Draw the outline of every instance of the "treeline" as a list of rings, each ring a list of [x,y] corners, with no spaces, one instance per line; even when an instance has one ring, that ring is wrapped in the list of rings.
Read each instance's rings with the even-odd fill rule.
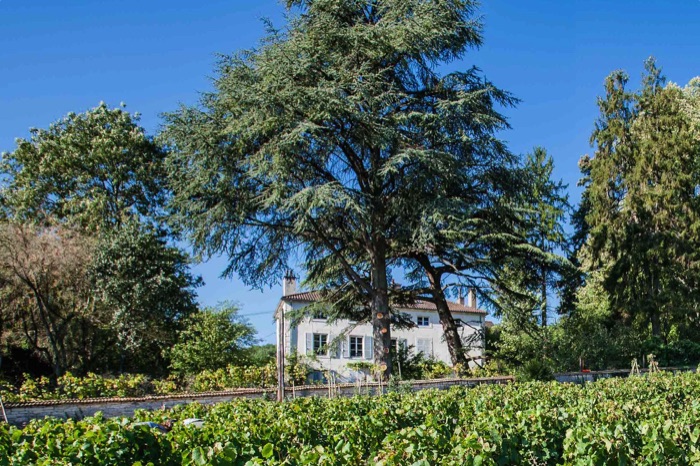
[[[628,367],[634,358],[641,365],[652,354],[660,364],[674,366],[697,365],[700,361],[699,279],[700,229],[700,78],[695,78],[684,87],[667,82],[653,59],[648,59],[640,90],[629,90],[627,73],[615,70],[605,81],[605,95],[597,100],[600,112],[590,139],[594,154],[580,159],[582,199],[572,216],[573,233],[569,239],[569,260],[578,267],[556,283],[561,318],[550,328],[536,328],[536,320],[504,314],[503,322],[492,335],[493,355],[515,364],[538,360],[555,370],[571,370],[580,367],[598,369]]]
[[[581,161],[584,191],[580,205],[572,209],[563,183],[553,178],[553,158],[541,146],[524,155],[514,154],[500,136],[510,127],[501,110],[517,105],[517,98],[491,82],[474,66],[442,74],[443,64],[460,59],[483,43],[483,28],[474,1],[321,1],[289,1],[291,19],[283,29],[270,31],[257,48],[221,57],[215,69],[214,87],[197,103],[163,115],[163,130],[152,138],[138,126],[138,116],[102,105],[83,114],[70,114],[46,130],[35,130],[2,159],[0,282],[3,371],[39,358],[57,375],[70,371],[190,372],[247,363],[242,349],[253,344],[252,330],[229,312],[220,324],[200,321],[222,315],[198,311],[194,294],[201,281],[189,271],[190,257],[176,245],[186,244],[198,258],[221,254],[229,260],[223,274],[258,288],[277,283],[292,265],[303,271],[305,287],[321,290],[323,300],[304,311],[373,324],[374,358],[384,377],[392,375],[391,328],[411,323],[395,309],[420,299],[435,303],[454,366],[468,368],[470,343],[459,338],[460,321],[450,313],[446,302],[471,287],[501,323],[487,337],[488,354],[508,367],[530,365],[539,370],[628,365],[631,358],[662,350],[693,355],[697,341],[697,255],[699,83],[668,87],[651,61],[641,91],[629,92],[622,71],[608,78],[591,141],[596,152]]]

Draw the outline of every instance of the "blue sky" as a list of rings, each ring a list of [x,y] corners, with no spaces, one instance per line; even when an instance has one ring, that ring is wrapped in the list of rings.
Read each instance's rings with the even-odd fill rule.
[[[104,101],[113,106],[125,101],[129,110],[142,113],[142,125],[152,134],[160,127],[159,113],[172,110],[180,103],[195,104],[199,92],[209,89],[216,55],[254,46],[264,33],[261,18],[270,18],[277,26],[285,24],[282,3],[276,0],[239,1],[233,0],[153,0],[108,2],[97,0],[0,0],[0,151],[13,150],[15,137],[27,137],[29,127],[44,127],[70,111],[81,112]],[[506,111],[513,129],[502,135],[513,151],[523,153],[540,144],[554,156],[557,175],[570,185],[572,201],[579,200],[577,159],[590,151],[588,140],[597,112],[596,97],[601,95],[604,77],[617,68],[627,70],[635,86],[639,81],[644,59],[654,54],[669,80],[683,84],[700,74],[700,0],[623,0],[515,1],[484,1],[480,11],[485,23],[485,45],[449,68],[479,66],[487,77],[522,100],[517,109]],[[265,342],[275,341],[271,315],[281,295],[281,286],[261,291],[250,290],[237,280],[218,279],[225,261],[220,259],[198,265],[195,269],[207,283],[200,291],[200,301],[210,305],[222,300],[237,300]]]

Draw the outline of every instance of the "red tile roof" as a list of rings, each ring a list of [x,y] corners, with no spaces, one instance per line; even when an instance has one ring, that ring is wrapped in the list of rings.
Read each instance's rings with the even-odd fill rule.
[[[315,302],[321,300],[321,295],[319,291],[307,291],[305,292],[296,293],[281,297],[283,298],[281,300],[293,302]],[[448,301],[448,306],[451,312],[478,314],[486,315],[488,313],[483,310],[461,304],[457,302]],[[435,311],[436,307],[434,303],[421,300],[416,300],[414,303],[402,306],[401,309],[414,310],[430,310]]]

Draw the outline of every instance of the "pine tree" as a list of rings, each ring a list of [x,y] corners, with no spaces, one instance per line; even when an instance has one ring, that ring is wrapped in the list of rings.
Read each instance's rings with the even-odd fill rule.
[[[566,193],[567,187],[562,181],[556,181],[552,179],[553,169],[553,161],[544,148],[536,147],[533,152],[527,155],[525,163],[525,173],[529,178],[527,197],[523,202],[526,212],[528,242],[546,253],[563,253],[568,250],[569,240],[563,226],[570,207]],[[552,290],[558,287],[563,274],[569,269],[564,261],[560,263],[545,262],[536,264],[536,270],[535,274],[538,287],[538,303],[541,325],[546,328],[548,321],[548,303]]]
[[[200,253],[225,254],[229,257],[228,276],[235,272],[247,283],[260,286],[278,280],[287,269],[290,256],[298,254],[307,268],[308,284],[324,285],[334,302],[361,303],[374,327],[374,361],[390,370],[390,281],[396,223],[412,205],[415,179],[437,180],[464,167],[468,147],[494,124],[493,104],[512,104],[512,98],[481,78],[476,69],[440,76],[435,70],[438,65],[462,57],[467,50],[481,43],[481,23],[473,17],[475,2],[464,0],[446,2],[418,0],[317,0],[287,2],[299,12],[284,31],[272,30],[259,49],[221,58],[213,92],[204,96],[200,108],[186,108],[167,116],[168,126],[164,136],[174,151],[171,166],[174,191],[173,210]]]
[[[652,336],[665,336],[672,322],[685,323],[691,312],[696,313],[695,304],[698,298],[698,249],[700,245],[697,188],[699,174],[697,164],[700,148],[692,120],[683,108],[683,92],[675,86],[664,87],[665,79],[651,58],[647,63],[642,89],[634,94],[626,91],[627,76],[621,72],[614,73],[606,80],[606,97],[598,102],[602,112],[592,136],[596,151],[590,162],[590,182],[586,193],[591,205],[586,221],[590,227],[590,237],[586,245],[593,260],[589,269],[605,268],[604,287],[609,294],[612,309],[626,322],[644,322],[650,324]]]

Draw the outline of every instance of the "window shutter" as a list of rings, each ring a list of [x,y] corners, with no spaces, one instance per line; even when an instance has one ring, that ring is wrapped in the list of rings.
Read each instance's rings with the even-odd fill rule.
[[[407,344],[407,339],[400,339],[399,342],[399,347],[402,349],[406,349],[408,345]]]
[[[432,356],[433,352],[433,343],[432,339],[426,339],[420,338],[416,340],[416,350],[418,353],[422,352],[426,356]]]
[[[370,360],[374,359],[373,358],[373,338],[370,336],[365,336],[364,341],[364,353],[365,359]]]
[[[347,338],[343,339],[342,344],[343,351],[342,353],[344,358],[348,359],[350,357],[349,354],[350,345],[349,342],[349,337],[345,337]]]
[[[307,333],[305,334],[306,342],[305,350],[306,355],[312,355],[313,353],[313,334],[311,333]]]
[[[334,337],[331,335],[329,335],[330,340],[328,345],[332,345],[332,349],[330,353],[332,358],[341,359],[343,341],[338,337],[338,338]]]
[[[291,328],[289,332],[290,340],[290,350],[293,352],[297,352],[297,348],[298,344],[297,340],[298,338],[298,332],[296,328]]]

